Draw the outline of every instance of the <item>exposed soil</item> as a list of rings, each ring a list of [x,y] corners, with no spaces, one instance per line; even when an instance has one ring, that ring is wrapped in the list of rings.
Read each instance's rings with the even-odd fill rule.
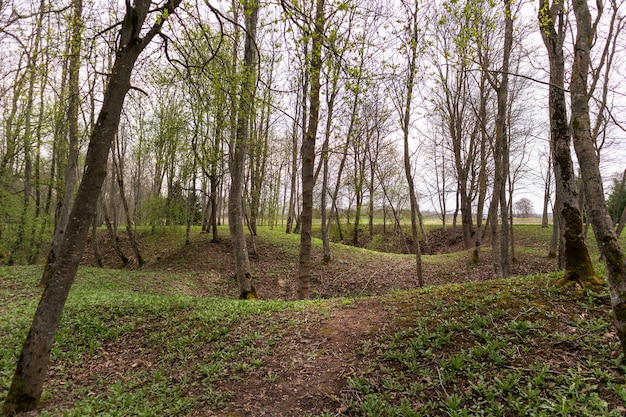
[[[360,300],[347,307],[335,308],[326,316],[308,316],[305,324],[299,325],[294,335],[279,348],[279,352],[263,360],[263,366],[241,382],[229,382],[219,387],[236,393],[236,400],[230,403],[219,415],[238,416],[299,416],[341,412],[340,407],[339,396],[347,393],[347,379],[363,366],[359,346],[363,340],[383,331],[393,322],[381,304],[374,300]]]

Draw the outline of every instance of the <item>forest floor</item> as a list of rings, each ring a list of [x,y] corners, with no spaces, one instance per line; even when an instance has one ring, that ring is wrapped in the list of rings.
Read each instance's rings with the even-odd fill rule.
[[[379,252],[341,245],[333,245],[333,261],[328,265],[322,264],[323,255],[320,241],[316,241],[312,248],[311,273],[311,291],[313,298],[380,296],[395,290],[409,290],[418,288],[415,256]],[[180,273],[196,272],[199,281],[193,295],[216,297],[237,298],[237,290],[231,240],[228,236],[220,238],[218,242],[212,242],[210,235],[203,233],[195,234],[188,245],[184,245],[184,236],[180,235],[178,241],[172,242],[170,234],[162,234],[140,233],[140,244],[147,270]],[[295,300],[296,294],[300,235],[296,234],[287,235],[281,230],[264,229],[261,237],[254,239],[254,246],[248,235],[248,247],[254,284],[261,299]],[[429,234],[429,242],[432,251],[438,255],[423,255],[423,276],[425,285],[437,285],[492,280],[492,258],[488,239],[484,244],[479,264],[471,264],[471,250],[465,250],[460,239],[450,239],[451,231],[433,227]],[[534,225],[520,226],[520,234],[515,245],[519,248],[510,266],[510,275],[525,275],[551,272],[556,269],[556,260],[547,257],[550,231]],[[111,240],[104,231],[99,236],[99,246],[105,267],[124,268],[112,247]],[[122,249],[128,257],[132,258],[132,252],[127,238],[122,234],[119,239]],[[88,246],[84,258],[83,265],[95,265],[93,249]],[[221,236],[227,234],[227,228],[221,228]],[[132,263],[126,267],[134,268]]]
[[[417,289],[414,256],[381,253],[333,244],[333,263],[322,265],[320,241],[314,240],[311,285],[314,301],[295,302],[299,236],[263,229],[256,241],[257,254],[250,263],[261,302],[238,301],[229,239],[213,243],[207,234],[195,233],[189,245],[184,245],[184,236],[158,232],[142,234],[141,245],[147,264],[139,270],[127,265],[125,270],[82,268],[70,298],[59,333],[41,410],[28,415],[57,416],[107,415],[192,416],[525,416],[620,416],[626,413],[625,367],[611,320],[608,294],[553,288],[555,261],[546,257],[550,231],[527,225],[517,230],[517,260],[511,264],[512,279],[492,280],[490,250],[484,248],[480,265],[470,264],[470,252],[440,237],[436,255],[423,256],[425,289]],[[0,321],[11,314],[13,325],[0,325],[0,337],[8,342],[6,349],[0,346],[0,401],[7,390],[12,365],[36,303],[36,291],[27,283],[36,281],[37,269],[24,267],[0,268]],[[100,241],[106,267],[120,266],[103,232]],[[88,250],[84,258],[84,266],[93,264],[93,252]]]

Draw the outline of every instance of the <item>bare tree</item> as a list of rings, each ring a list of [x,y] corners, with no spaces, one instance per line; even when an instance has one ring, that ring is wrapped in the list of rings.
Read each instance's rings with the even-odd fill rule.
[[[588,5],[586,0],[573,0],[573,7],[576,20],[576,39],[574,47],[574,59],[571,76],[571,83],[572,131],[575,150],[579,161],[586,161],[579,166],[585,187],[586,197],[595,236],[605,265],[615,323],[621,344],[622,353],[626,355],[626,264],[624,254],[615,233],[608,208],[604,198],[602,179],[599,168],[599,159],[591,132],[591,125],[589,113],[588,75],[590,66],[590,52],[596,26],[592,21]]]
[[[534,216],[534,211],[533,204],[531,200],[527,198],[522,198],[513,204],[516,216],[518,217],[523,218],[528,218]]]
[[[578,282],[583,285],[598,283],[583,236],[582,221],[582,215],[578,205],[576,179],[570,152],[571,139],[567,115],[564,84],[564,74],[565,68],[563,50],[563,44],[566,33],[566,26],[564,5],[559,0],[551,4],[544,0],[540,0],[539,25],[543,40],[548,52],[550,67],[550,78],[549,97],[551,150],[556,187],[556,214],[554,223],[559,222],[561,233],[565,242],[564,249],[564,256],[566,273],[560,283],[569,281]]]
[[[420,287],[424,285],[424,281],[422,269],[421,249],[418,230],[418,224],[419,204],[417,198],[410,158],[409,142],[411,113],[416,77],[418,69],[419,46],[420,40],[420,19],[418,3],[416,0],[410,1],[406,0],[401,3],[408,21],[403,42],[407,59],[402,89],[402,95],[397,98],[396,107],[399,112],[403,139],[404,159],[405,176],[408,184],[411,213],[411,227],[413,244],[415,248],[416,274],[417,282]]]
[[[488,77],[489,82],[496,93],[497,104],[496,128],[493,149],[494,165],[494,176],[493,193],[489,211],[489,216],[491,223],[491,236],[494,277],[509,277],[509,235],[508,208],[506,186],[509,164],[509,142],[507,124],[507,119],[509,99],[509,75],[510,61],[513,42],[513,26],[514,14],[512,10],[512,0],[504,0],[504,7],[502,12],[504,23],[504,34],[501,65],[499,71],[499,78],[492,76]],[[480,55],[483,62],[484,70],[488,70],[488,62],[484,62],[484,55]],[[485,46],[478,44],[481,48]],[[498,213],[500,218],[498,222]]]

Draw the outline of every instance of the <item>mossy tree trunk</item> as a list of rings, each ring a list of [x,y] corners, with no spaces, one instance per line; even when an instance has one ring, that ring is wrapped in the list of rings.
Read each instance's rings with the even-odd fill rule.
[[[599,166],[599,159],[591,133],[591,126],[589,112],[589,95],[587,85],[590,62],[590,51],[593,38],[593,32],[589,8],[586,0],[573,0],[573,7],[576,18],[577,31],[574,52],[574,60],[571,77],[572,130],[574,141],[574,146],[580,165],[580,170],[585,187],[586,199],[595,237],[605,264],[615,322],[622,349],[622,353],[626,355],[626,267],[625,258],[613,227],[608,207],[604,198],[604,193]]]
[[[582,287],[592,286],[600,283],[594,272],[593,267],[584,238],[582,216],[578,203],[576,183],[576,179],[570,151],[571,140],[567,114],[564,83],[565,68],[563,50],[563,43],[566,35],[564,13],[564,3],[556,1],[549,5],[548,0],[540,0],[540,8],[538,16],[541,34],[548,53],[550,68],[549,106],[550,116],[550,143],[552,155],[552,167],[554,172],[556,185],[556,209],[555,228],[558,221],[562,228],[562,234],[564,241],[564,258],[566,274],[557,282],[561,285],[572,283],[577,283]]]

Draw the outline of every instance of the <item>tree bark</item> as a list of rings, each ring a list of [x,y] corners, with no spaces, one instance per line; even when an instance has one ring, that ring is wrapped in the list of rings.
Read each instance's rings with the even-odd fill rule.
[[[111,143],[117,130],[125,97],[130,87],[130,77],[137,58],[154,36],[160,31],[164,18],[155,23],[144,36],[140,37],[142,27],[147,15],[150,4],[150,0],[136,0],[132,7],[128,2],[126,14],[121,26],[115,62],[103,96],[103,102],[97,123],[91,135],[86,158],[86,168],[78,190],[64,237],[29,331],[18,360],[16,369],[1,411],[10,414],[34,409],[39,402],[48,368],[50,354],[60,318],[82,256],[92,219],[96,212],[97,202],[107,171],[107,161]],[[179,5],[180,0],[170,0],[163,7],[170,13]]]
[[[563,43],[565,38],[564,5],[561,1],[556,1],[550,6],[546,0],[540,0],[539,23],[542,38],[548,52],[550,68],[549,105],[550,115],[550,140],[553,168],[556,186],[556,204],[555,223],[559,222],[563,227],[561,231],[565,244],[564,248],[565,274],[558,282],[561,286],[570,282],[577,283],[584,287],[598,284],[588,250],[584,240],[582,218],[577,196],[576,177],[571,156],[571,141],[567,113],[564,84],[565,68],[563,50]]]
[[[326,22],[324,10],[325,0],[317,0],[314,25],[312,36],[312,44],[309,65],[310,71],[309,114],[308,123],[301,150],[302,170],[302,204],[300,242],[298,283],[297,294],[299,300],[310,298],[311,254],[311,238],[313,203],[313,191],[315,184],[314,170],[315,166],[315,146],[319,120],[322,61],[322,47]]]
[[[256,65],[257,61],[255,43],[259,7],[257,0],[248,0],[243,3],[246,27],[244,50],[244,62],[242,70],[242,81],[240,89],[240,95],[238,103],[236,136],[231,144],[229,155],[229,161],[231,176],[231,182],[229,196],[229,227],[232,239],[236,273],[239,286],[240,299],[246,299],[256,298],[256,292],[252,287],[249,259],[244,228],[244,210],[243,206],[245,170],[245,162],[250,134],[249,131],[253,108],[252,102],[255,96],[256,76]]]
[[[408,28],[410,32],[408,42],[409,49],[408,51],[409,57],[406,82],[405,86],[406,90],[406,95],[403,106],[404,110],[401,120],[402,125],[404,165],[405,173],[409,189],[409,193],[411,217],[411,227],[413,244],[415,249],[415,258],[417,282],[421,288],[424,284],[422,269],[421,250],[419,239],[417,214],[418,215],[419,207],[415,189],[409,151],[409,135],[411,108],[413,93],[417,71],[418,46],[420,25],[418,15],[417,1],[412,9],[408,10],[410,22]]]
[[[609,211],[605,201],[599,165],[599,159],[591,133],[591,126],[589,112],[589,97],[587,85],[590,62],[590,50],[594,36],[588,4],[585,0],[573,0],[573,7],[576,19],[577,32],[574,48],[574,60],[571,76],[571,83],[572,129],[574,146],[580,165],[580,169],[585,188],[587,205],[595,236],[605,265],[615,323],[623,354],[626,354],[626,264],[624,255],[614,230]]]

